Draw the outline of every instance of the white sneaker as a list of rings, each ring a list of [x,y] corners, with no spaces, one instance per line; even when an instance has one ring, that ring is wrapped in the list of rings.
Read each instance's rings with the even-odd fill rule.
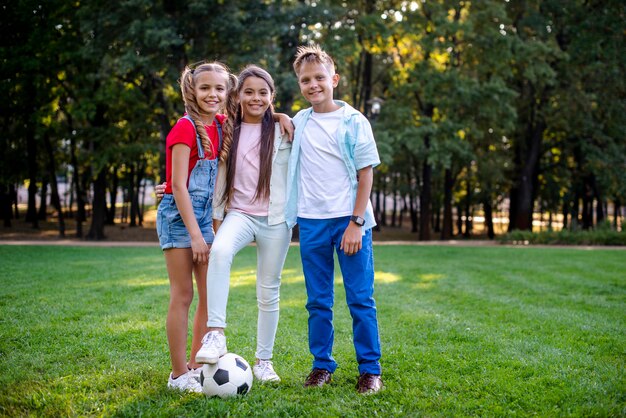
[[[257,379],[262,382],[280,382],[280,377],[276,373],[273,367],[272,361],[268,360],[259,360],[259,363],[254,366],[253,369],[254,374]]]
[[[194,378],[191,372],[189,372],[182,375],[175,379],[172,378],[171,372],[170,374],[167,385],[170,389],[178,390],[186,392],[198,393],[202,393],[202,387],[199,382],[199,381]]]
[[[200,380],[200,376],[202,368],[200,367],[199,367],[195,369],[190,369],[188,373],[196,380],[199,382]]]
[[[203,345],[197,353],[195,359],[197,363],[210,364],[215,364],[221,356],[227,353],[226,343],[226,339],[224,335],[217,331],[209,331],[204,337],[202,341]]]

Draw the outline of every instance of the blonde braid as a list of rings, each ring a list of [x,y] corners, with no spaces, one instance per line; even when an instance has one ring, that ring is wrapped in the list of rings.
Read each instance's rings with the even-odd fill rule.
[[[227,119],[223,125],[223,141],[221,151],[219,156],[221,161],[225,163],[227,160],[232,145],[233,137],[234,125],[238,108],[238,83],[237,76],[233,74],[229,74],[229,91],[226,103],[226,109]]]

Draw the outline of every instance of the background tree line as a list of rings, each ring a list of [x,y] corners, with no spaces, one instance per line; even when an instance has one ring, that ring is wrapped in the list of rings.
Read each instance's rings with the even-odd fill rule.
[[[561,218],[565,228],[592,228],[608,222],[616,229],[626,194],[624,3],[618,0],[494,0],[466,1],[430,0],[408,1],[323,0],[241,1],[208,0],[176,1],[119,0],[84,2],[19,0],[2,6],[0,53],[2,58],[1,115],[4,142],[0,172],[0,207],[6,227],[16,215],[16,188],[24,183],[28,188],[27,220],[35,226],[48,215],[48,197],[57,214],[60,235],[66,235],[64,216],[77,219],[75,235],[104,239],[104,225],[116,219],[117,196],[120,189],[129,212],[122,214],[131,226],[142,224],[145,184],[163,179],[165,135],[183,110],[176,82],[184,66],[198,61],[219,59],[236,72],[251,62],[269,69],[277,83],[276,109],[292,115],[304,106],[291,65],[297,45],[318,41],[335,57],[341,78],[336,97],[347,100],[371,118],[383,163],[377,168],[373,199],[380,226],[401,226],[404,218],[421,240],[473,234],[472,218],[481,213],[489,237],[494,237],[494,218],[500,207],[507,207],[508,230],[532,230],[533,214],[545,215],[549,224]],[[69,203],[60,197],[57,177],[70,183]]]

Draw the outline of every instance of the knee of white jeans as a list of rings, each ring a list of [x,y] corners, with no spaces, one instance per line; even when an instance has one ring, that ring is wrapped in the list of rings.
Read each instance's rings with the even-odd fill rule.
[[[214,263],[225,263],[231,264],[234,257],[234,251],[229,246],[217,244],[214,243],[211,248],[210,253],[210,257]]]
[[[274,297],[262,298],[257,298],[258,309],[265,312],[271,312],[279,310],[279,301],[280,299],[277,293]]]

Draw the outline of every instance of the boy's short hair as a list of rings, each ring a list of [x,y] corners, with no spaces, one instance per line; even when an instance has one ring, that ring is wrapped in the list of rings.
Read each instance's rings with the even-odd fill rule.
[[[299,72],[301,67],[304,63],[317,63],[325,66],[331,75],[335,75],[335,63],[328,53],[326,53],[318,44],[298,47],[293,66],[296,76]]]

